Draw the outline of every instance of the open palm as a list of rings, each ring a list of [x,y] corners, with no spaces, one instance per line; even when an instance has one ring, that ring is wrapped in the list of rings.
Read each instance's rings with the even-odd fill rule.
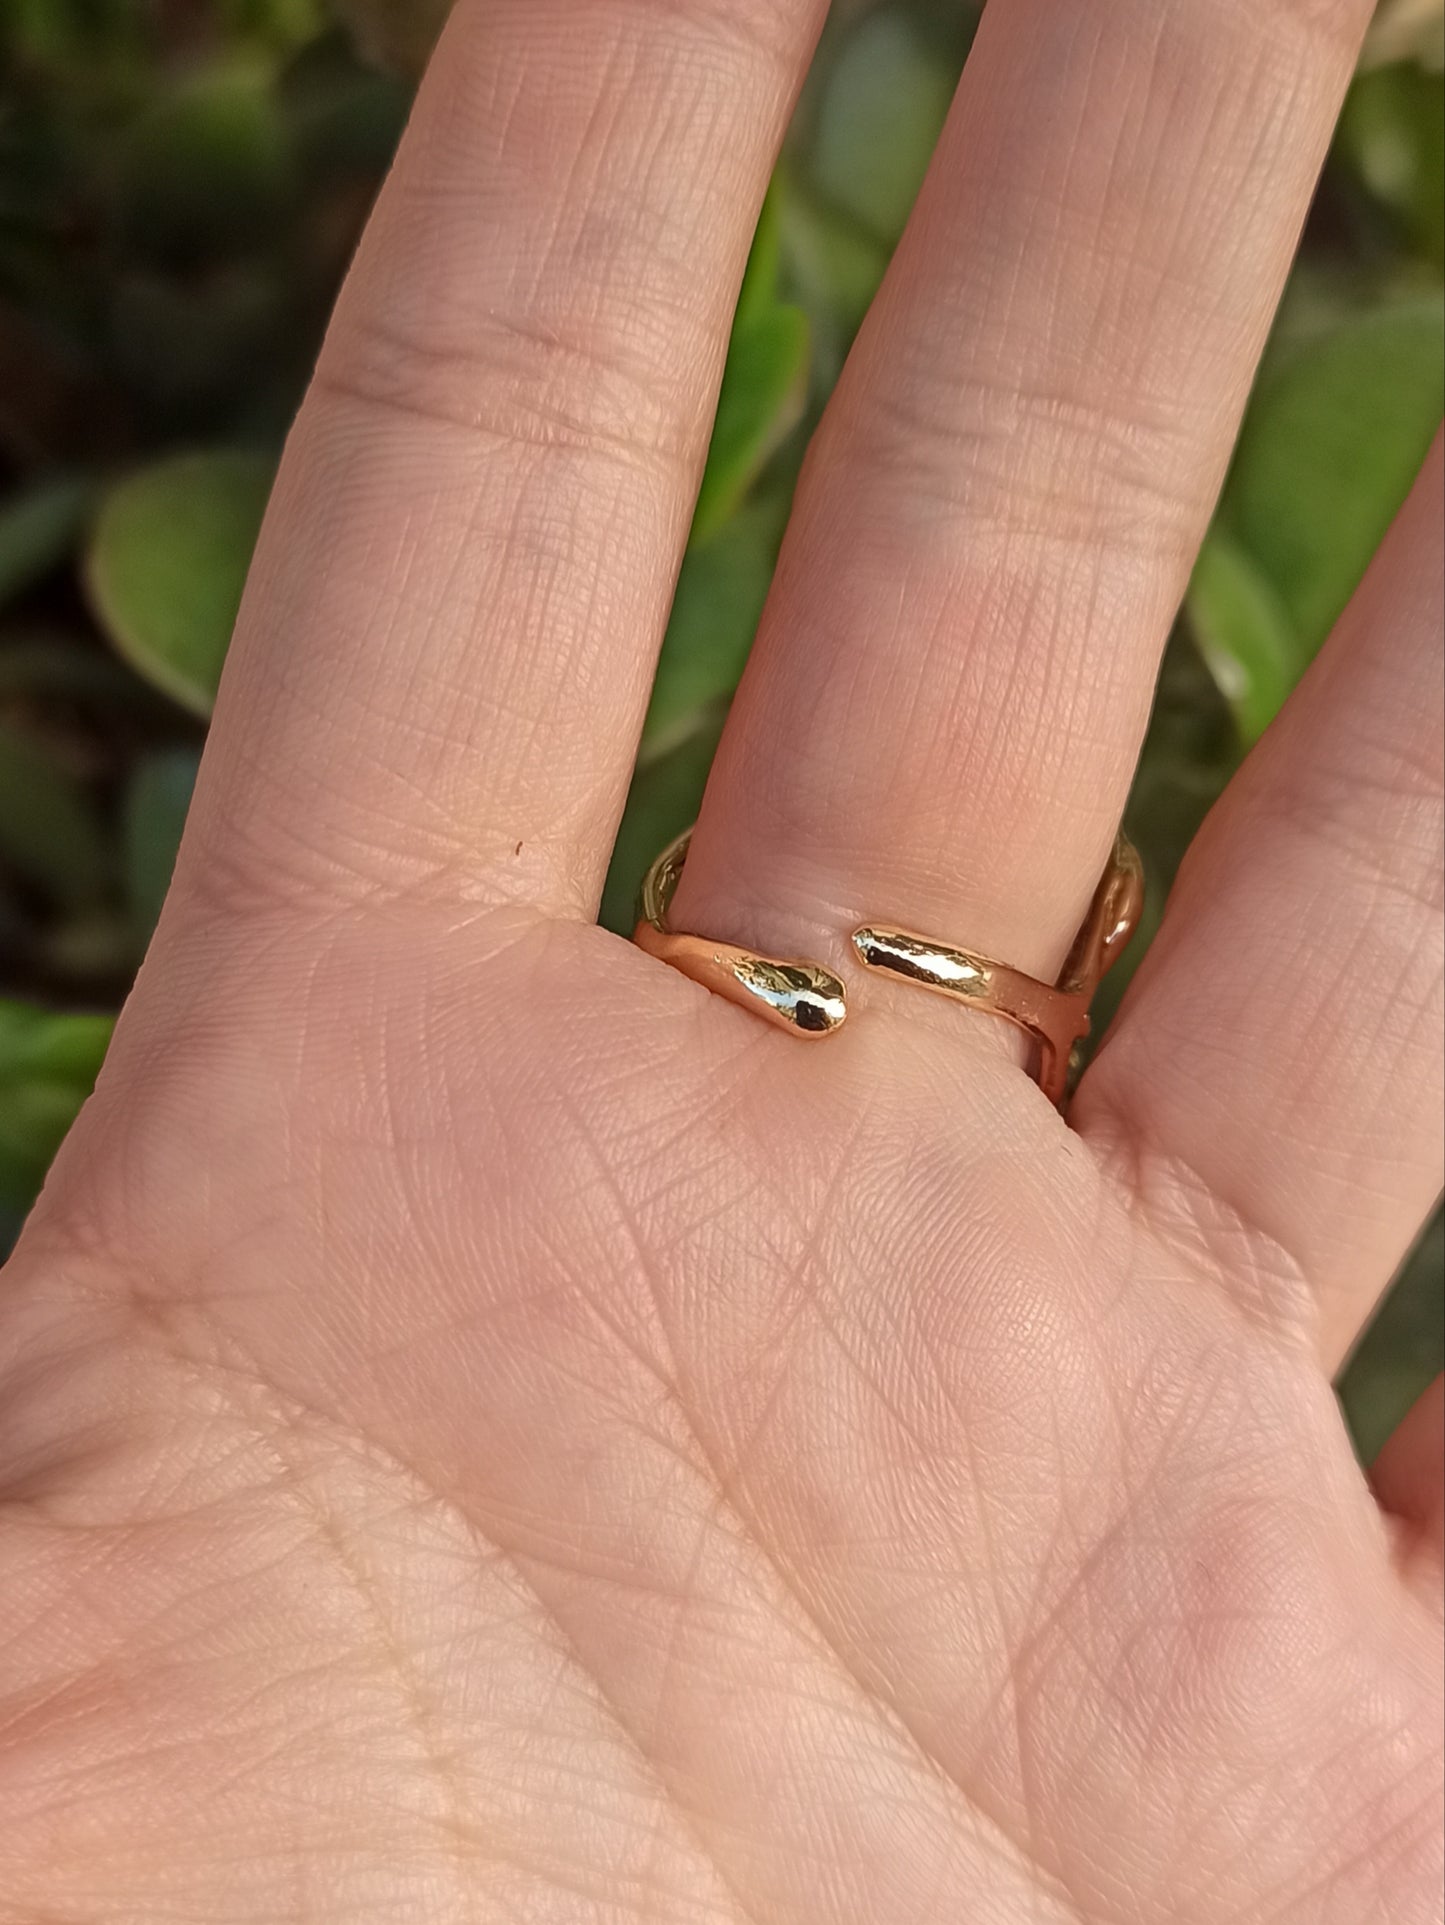
[[[272,503],[173,896],[102,1082],[7,1273],[0,1331],[0,1918],[3,1922],[755,1921],[757,1925],[1417,1925],[1440,1916],[1440,1393],[1408,1421],[1366,1489],[1328,1384],[1439,1186],[1441,465],[1437,453],[1336,637],[1203,832],[1149,961],[1065,1123],[1038,1093],[1003,1027],[855,969],[847,932],[875,916],[1053,975],[1113,839],[1154,678],[1369,7],[1364,0],[1001,0],[989,10],[922,201],[811,454],[767,616],[730,721],[675,909],[678,926],[823,961],[848,980],[848,1025],[804,1048],[592,924],[681,549],[749,236],[822,0],[462,0],[346,293]]]

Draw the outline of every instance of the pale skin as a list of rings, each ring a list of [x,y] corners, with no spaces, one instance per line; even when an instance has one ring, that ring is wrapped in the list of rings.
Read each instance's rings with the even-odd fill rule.
[[[776,588],[726,734],[674,916],[677,926],[825,961],[849,983],[848,1026],[811,1045],[774,1031],[592,925],[706,441],[731,308],[769,169],[822,16],[819,0],[465,0],[442,43],[289,447],[227,673],[177,884],[105,1073],[6,1275],[0,1310],[0,1922],[21,1925],[606,1921],[636,1925],[1424,1925],[1441,1917],[1441,1406],[1437,1386],[1367,1480],[1354,1464],[1330,1380],[1430,1207],[1441,1180],[1441,465],[1437,449],[1337,635],[1202,834],[1147,965],[1065,1124],[1039,1096],[1003,1026],[858,972],[847,932],[880,916],[1052,974],[1094,886],[1123,802],[1155,675],[1369,11],[1353,0],[993,0],[916,216],[809,459]]]

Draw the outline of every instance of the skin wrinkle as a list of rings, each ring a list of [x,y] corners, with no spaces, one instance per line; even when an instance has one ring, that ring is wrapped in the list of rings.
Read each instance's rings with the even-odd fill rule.
[[[1073,1915],[1082,1917],[1082,1912],[1078,1910],[1078,1901],[1069,1892],[1067,1886],[1060,1884],[1058,1888],[1058,1894],[1070,1908]],[[836,1329],[829,1326],[825,1319],[824,1328],[832,1328],[832,1333],[850,1362],[856,1366],[856,1361],[839,1335]],[[877,1696],[877,1685],[865,1685],[862,1679],[858,1676],[857,1681],[861,1689],[870,1693],[875,1700]],[[745,1461],[745,1455],[740,1445],[734,1447],[734,1460],[740,1462]],[[924,1755],[934,1762],[937,1768],[943,1769],[941,1762],[937,1760],[937,1755],[929,1751],[925,1751]],[[922,1743],[917,1733],[909,1726],[905,1715],[904,1721],[905,1729],[908,1729],[916,1742]],[[761,1439],[762,1433],[761,1424],[766,1422],[767,1411],[765,1406],[764,1411],[757,1434]],[[889,1699],[890,1707],[896,1715],[900,1715],[900,1708]],[[1030,1854],[1026,1852],[1026,1856],[1032,1856],[1032,1862],[1038,1865],[1041,1861],[1036,1854]],[[966,1438],[969,1434],[966,1424],[960,1427],[960,1433]],[[834,1638],[830,1643],[830,1648],[836,1652],[838,1648],[837,1642]],[[995,1594],[995,1612],[997,1618],[999,1608],[997,1602],[997,1594]],[[975,1483],[977,1483],[977,1463],[974,1459]],[[816,1616],[810,1610],[810,1615],[815,1623],[817,1622]],[[877,1395],[877,1385],[872,1385],[873,1390]],[[850,1674],[857,1676],[850,1665]],[[950,1772],[949,1776],[955,1783],[957,1781]],[[987,1529],[985,1523],[985,1540],[987,1543]],[[820,1627],[824,1632],[826,1636],[826,1627]],[[994,1818],[993,1822],[997,1824],[998,1820]],[[1000,1627],[1003,1621],[999,1618]],[[889,1409],[895,1408],[890,1404]],[[895,1416],[899,1415],[895,1409]],[[1016,1842],[1010,1839],[1011,1844]],[[1019,1848],[1015,1843],[1015,1849]],[[805,1601],[805,1608],[808,1608]],[[1004,1836],[1008,1836],[1006,1831]]]
[[[684,1411],[683,1415],[684,1413],[684,1417],[685,1415],[685,1411]]]
[[[427,1504],[441,1507],[480,1546],[484,1560],[501,1566],[530,1601],[607,1714],[612,1726],[623,1739],[642,1777],[657,1788],[662,1805],[683,1817],[605,1690],[577,1652],[574,1641],[527,1574],[523,1561],[486,1535],[466,1508],[432,1485],[375,1438],[342,1431],[327,1413],[282,1391],[261,1372],[256,1361],[235,1349],[234,1337],[210,1323],[210,1337],[235,1353],[227,1362],[219,1351],[203,1363],[185,1343],[177,1344],[175,1326],[149,1320],[153,1334],[164,1335],[167,1361],[229,1397],[236,1415],[252,1429],[255,1442],[265,1447],[267,1438],[253,1424],[244,1399],[237,1395],[237,1387],[264,1399],[287,1424],[316,1429],[365,1461],[379,1461]],[[719,1865],[688,1826],[689,1836],[723,1889],[737,1902]],[[754,1925],[753,1915],[743,1908],[744,1925]],[[339,1549],[330,1536],[322,1533],[334,1554]],[[294,1476],[288,1488],[295,1494],[300,1488]],[[340,1567],[355,1579],[343,1559]],[[358,1597],[370,1595],[358,1586]]]
[[[844,1677],[855,1689],[864,1707],[874,1713],[884,1709],[868,1693],[863,1683],[845,1672]],[[1016,1865],[1017,1861],[1011,1841],[1004,1838],[999,1841],[1006,1849],[1009,1863]],[[974,1837],[974,1843],[989,1846],[993,1834],[991,1827],[986,1829],[982,1837]],[[719,1490],[718,1499],[720,1510],[724,1508],[731,1514],[732,1509],[731,1500]],[[826,1644],[823,1649],[834,1666],[841,1671],[842,1667],[835,1652]],[[804,1615],[810,1629],[816,1629],[816,1621],[809,1615]],[[785,1592],[796,1603],[800,1603],[784,1583]],[[956,1796],[958,1788],[948,1783],[947,1789]],[[906,1731],[900,1730],[897,1735],[908,1738]],[[910,1742],[908,1748],[911,1754],[915,1748]],[[782,1574],[773,1569],[773,1575],[778,1576]],[[974,1816],[983,1816],[975,1811]]]
[[[1298,1316],[1312,1300],[1306,1279],[1313,1272],[1319,1285],[1318,1266],[1301,1251],[1289,1253],[1281,1241],[1281,1222],[1261,1221],[1257,1205],[1242,1186],[1254,1187],[1252,1172],[1241,1172],[1241,1189],[1228,1200],[1231,1218],[1266,1271],[1286,1281],[1285,1307]],[[1315,1011],[1306,1021],[1303,1009],[1295,1010],[1295,1025],[1303,1037],[1319,1022],[1331,1022],[1336,1013],[1350,1006],[1361,974],[1377,982],[1383,974],[1377,966],[1360,962],[1360,948],[1368,936],[1359,933],[1350,945],[1335,955],[1328,976],[1322,980],[1316,962],[1310,991]],[[1154,1171],[1179,1198],[1188,1195],[1220,1204],[1220,1178],[1191,1167],[1185,1147],[1162,1154],[1155,1144],[1149,1160]],[[1327,1105],[1331,1087],[1340,1073],[1334,1046],[1332,1042],[1306,1062],[1303,1086],[1296,1087],[1291,1100],[1302,1115],[1317,1115]],[[1089,1134],[1117,1150],[1124,1135],[1135,1144],[1130,1160],[1138,1182],[1140,1147],[1147,1125],[1124,1118],[1106,1094],[1103,1102],[1089,1096]],[[1328,826],[1328,818],[1309,817],[1305,840],[1328,848],[1338,840]],[[1423,1012],[1439,999],[1439,971],[1427,961],[1421,967],[1429,988],[1419,1002]],[[1267,814],[1271,834],[1291,834],[1291,811]],[[1353,888],[1356,899],[1383,884],[1377,873],[1356,876]],[[1309,871],[1311,861],[1294,859],[1286,867],[1290,875]],[[1267,987],[1278,966],[1260,969],[1260,982]],[[1339,870],[1331,877],[1330,908],[1337,897]],[[1140,1091],[1137,1073],[1128,1084],[1136,1102]],[[1370,836],[1364,852],[1367,862],[1377,843]],[[1396,1010],[1386,999],[1381,1020]],[[1357,1048],[1364,1052],[1371,1038],[1360,1036]],[[1353,846],[1350,862],[1360,859],[1361,850]],[[1292,938],[1291,951],[1284,963],[1295,964]],[[1382,886],[1398,889],[1394,878]],[[1185,875],[1185,894],[1191,886],[1191,878]],[[1401,953],[1408,956],[1408,945],[1401,945]],[[1215,890],[1211,901],[1223,901]],[[1311,1314],[1305,1328],[1317,1322]],[[1350,835],[1351,843],[1358,843],[1358,835]],[[1366,915],[1364,933],[1371,929]],[[1200,953],[1195,936],[1195,958]],[[1198,1220],[1192,1210],[1188,1220]]]
[[[729,1026],[729,1034],[733,1034],[733,1026]],[[758,1059],[762,1059],[762,1051],[758,1051]]]
[[[667,1347],[658,1380],[668,1387],[669,1403],[699,1455],[700,1467],[712,1478],[719,1516],[726,1516],[730,1528],[762,1554],[765,1570],[782,1588],[838,1673],[852,1686],[865,1708],[883,1712],[891,1729],[906,1740],[913,1756],[955,1796],[961,1799],[970,1816],[983,1821],[988,1834],[1004,1847],[1013,1861],[1044,1876],[1051,1893],[1077,1925],[1083,1925],[1084,1916],[1068,1887],[1054,1878],[1041,1861],[970,1797],[967,1788],[952,1777],[907,1721],[896,1702],[881,1700],[841,1651],[785,1565],[776,1555],[768,1553],[760,1537],[743,1538],[745,1529],[752,1521],[745,1507],[740,1507],[734,1479],[746,1460],[746,1446],[735,1444],[731,1471],[726,1470],[692,1416],[680,1387],[684,1380],[678,1366],[676,1349],[651,1274],[648,1242],[633,1226],[619,1190],[611,1190],[638,1260],[639,1274],[649,1279],[657,1321]],[[830,1197],[849,1162],[849,1144],[842,1142],[835,1175],[823,1196],[816,1215],[826,1217]],[[593,1154],[593,1168],[605,1175],[606,1158]],[[808,1260],[805,1246],[797,1275],[805,1274]],[[669,1667],[675,1659],[675,1645],[668,1658]],[[840,1342],[843,1355],[855,1361]]]
[[[1305,1902],[1328,1890],[1330,1881],[1327,1875],[1322,1876],[1288,1892],[1282,1897],[1280,1906],[1262,1915],[1262,1925],[1279,1925],[1292,1917],[1299,1918],[1303,1916],[1299,1909]],[[1385,1835],[1391,1839],[1409,1828],[1408,1821],[1402,1820]],[[1364,1862],[1366,1854],[1362,1853],[1358,1860],[1347,1862],[1345,1869],[1353,1869],[1355,1863]],[[1430,1823],[1433,1827],[1433,1806],[1438,1800],[1438,1792],[1429,1801],[1432,1808]],[[1378,1915],[1388,1924],[1388,1915],[1382,1912]],[[1417,1814],[1414,1822],[1419,1822]]]
[[[1119,1115],[1095,1116],[1089,1140],[1115,1174],[1124,1195],[1136,1198],[1140,1218],[1186,1265],[1204,1258],[1220,1278],[1239,1275],[1238,1259],[1230,1256],[1237,1238],[1249,1254],[1255,1279],[1252,1289],[1235,1288],[1231,1295],[1246,1324],[1296,1345],[1314,1345],[1318,1319],[1313,1290],[1300,1262],[1254,1219],[1245,1203],[1224,1198],[1181,1155],[1165,1154]]]
[[[1041,713],[1028,730],[979,729],[979,714],[991,712],[1000,692],[996,672],[1003,665],[1010,714],[1028,715],[1033,703],[1013,697],[1016,687],[1044,688],[1047,664],[1068,651],[1019,651],[1010,661],[985,663],[965,652],[958,663],[952,710],[947,689],[895,665],[899,659],[880,632],[880,648],[856,666],[849,661],[836,681],[834,702],[846,733],[850,716],[877,712],[879,697],[900,709],[915,744],[928,742],[915,721],[928,690],[935,718],[926,724],[940,744],[949,740],[950,716],[956,716],[961,733],[952,739],[971,745],[970,786],[977,793],[1007,796],[1017,820],[1008,855],[997,844],[997,860],[1013,871],[1020,841],[1027,841],[1022,784],[1027,781],[1032,815],[1054,820],[1061,763],[1056,713]],[[835,725],[833,715],[811,723],[799,712],[788,732],[793,745],[786,774],[775,769],[767,782],[768,812],[788,844],[816,841],[816,824],[809,823],[804,796],[822,785],[838,790],[839,776],[828,746]],[[897,797],[920,829],[921,866],[933,846],[932,821],[936,816],[939,834],[957,818],[957,800],[949,791],[929,791],[924,772],[910,776],[911,763],[887,772],[888,793]],[[967,587],[948,582],[934,596],[939,614],[914,632],[942,637],[951,609],[974,598]],[[889,869],[907,880],[913,855],[895,849],[889,855]],[[1009,592],[1040,600],[1044,591],[1021,580],[1009,583]],[[855,887],[852,901],[841,908],[840,918],[859,914],[864,904]],[[1077,719],[1055,681],[1052,702],[1064,701],[1070,730]],[[859,772],[871,789],[877,781],[876,761]],[[1017,632],[1050,633],[1046,623],[1020,624]],[[1107,832],[1100,830],[1098,861],[1112,836],[1112,819]],[[988,861],[992,844],[976,852],[975,863]],[[1047,746],[1042,758],[1029,759],[1031,745]],[[1104,706],[1107,684],[1089,700]],[[800,610],[799,627],[805,635],[810,625]],[[801,877],[791,883],[789,893],[796,893]],[[920,882],[929,871],[919,866]]]
[[[1019,1695],[1034,1657],[1061,1631],[1067,1630],[1070,1605],[1088,1595],[1091,1576],[1126,1538],[1134,1507],[1148,1491],[1149,1477],[1140,1485],[1126,1449],[1121,1443],[1118,1461],[1107,1466],[1122,1495],[1106,1523],[1086,1544],[1063,1504],[1056,1506],[1054,1531],[1036,1568],[1027,1608],[1020,1621],[1030,1628],[1014,1634],[1012,1667],[1001,1691],[988,1701],[981,1724],[987,1723],[1004,1697],[1012,1704],[1015,1739],[1021,1753],[1026,1751]],[[1066,1531],[1074,1533],[1069,1540],[1069,1580],[1061,1593],[1044,1602],[1055,1553]],[[1184,1418],[1183,1408],[1161,1435],[1159,1457],[1166,1457],[1170,1445],[1178,1441]],[[1011,1628],[1000,1604],[996,1611],[997,1627],[1001,1640]],[[1069,1456],[1056,1432],[1056,1449],[1061,1465]],[[1121,1438],[1129,1433],[1121,1423],[1117,1432]]]
[[[1101,1680],[1110,1698],[1125,1719],[1132,1719],[1140,1698],[1132,1674],[1139,1647],[1171,1628],[1183,1635],[1185,1656],[1197,1669],[1203,1657],[1195,1611],[1185,1606],[1173,1564],[1166,1557],[1162,1563],[1166,1595],[1154,1603],[1160,1621],[1149,1625],[1121,1647],[1109,1673]],[[1157,1771],[1177,1746],[1167,1747],[1162,1742],[1166,1727],[1162,1706],[1151,1720],[1134,1734],[1133,1747],[1137,1750],[1142,1771]],[[1049,1693],[1048,1663],[1040,1663],[1031,1682],[1026,1661],[1020,1687],[1021,1700],[1035,1696],[1042,1705]],[[1170,1857],[1173,1862],[1198,1863],[1197,1855],[1189,1851],[1189,1830],[1180,1835],[1179,1817],[1171,1816],[1172,1846]],[[1248,1621],[1240,1618],[1229,1623],[1214,1616],[1207,1627],[1212,1637],[1246,1628]],[[1060,1613],[1058,1624],[1060,1634],[1070,1646],[1076,1644],[1067,1614]],[[1197,1833],[1217,1815],[1202,1808],[1195,1830],[1194,1845],[1201,1843]],[[1100,1562],[1118,1546],[1106,1539],[1097,1550]],[[1237,1797],[1238,1772],[1230,1780],[1231,1797]],[[1167,1611],[1171,1600],[1176,1614],[1172,1622]],[[1089,1596],[1086,1571],[1082,1596]],[[1077,1648],[1074,1655],[1082,1657],[1085,1649]]]
[[[1421,912],[1413,921],[1437,918],[1445,896],[1437,859],[1441,853],[1439,803],[1427,801],[1416,811],[1418,834],[1406,833],[1407,824],[1395,819],[1382,832],[1378,816],[1361,821],[1360,802],[1391,805],[1400,801],[1398,784],[1363,780],[1357,767],[1342,775],[1338,789],[1331,795],[1329,783],[1313,785],[1306,794],[1282,784],[1263,799],[1260,813],[1273,832],[1316,845],[1330,867],[1337,888],[1343,874],[1362,906],[1365,938],[1384,921],[1381,910],[1399,906]],[[1326,865],[1309,858],[1297,867],[1308,873]]]
[[[475,840],[473,836],[471,846],[468,851],[473,867],[479,866],[478,855],[475,846]],[[535,828],[531,831],[530,839],[534,842],[540,839]],[[363,731],[360,737],[362,741],[366,740],[366,735]]]
[[[862,477],[883,470],[896,483],[880,512],[921,559],[932,534],[943,566],[952,565],[958,520],[968,518],[968,571],[986,574],[990,550],[1001,569],[1014,554],[1021,579],[1044,567],[1087,560],[1098,573],[1107,561],[1187,567],[1191,546],[1187,529],[1198,513],[1198,494],[1173,491],[1156,464],[1150,478],[1147,429],[1136,421],[1127,446],[1114,450],[1108,492],[1101,486],[1085,501],[1078,493],[1079,449],[1096,454],[1114,439],[1113,426],[1081,404],[1071,405],[1048,393],[1013,394],[994,420],[987,419],[985,397],[972,421],[940,419],[936,397],[920,392],[912,403],[890,398],[888,422],[875,418],[852,436],[840,428],[841,447],[828,446],[826,460]]]
[[[718,1465],[718,1459],[712,1455],[698,1434],[697,1427],[687,1416],[687,1410],[684,1405],[679,1405],[683,1418],[689,1427],[689,1433],[698,1443],[698,1448],[704,1452],[704,1461],[708,1461],[712,1467],[712,1471],[720,1489],[726,1492],[731,1492],[731,1475],[723,1476],[722,1470]],[[782,1569],[773,1563],[773,1569],[775,1569],[775,1575],[779,1575],[783,1580],[787,1589],[796,1602],[804,1607],[804,1611],[808,1611],[808,1620],[825,1637],[825,1627],[822,1627],[812,1612],[806,1604],[806,1600],[800,1596],[792,1581]],[[875,1692],[868,1686],[852,1671],[852,1667],[849,1667],[849,1676],[866,1698],[866,1702],[878,1702],[875,1699]],[[747,1452],[740,1441],[733,1449],[733,1461],[741,1465],[747,1456]],[[842,1154],[839,1158],[839,1170],[846,1167],[849,1162],[849,1153],[847,1153],[847,1144]],[[933,1759],[926,1751],[920,1754],[932,1769],[940,1769],[937,1766],[937,1759]],[[826,1648],[835,1657],[835,1661],[841,1661],[837,1655],[837,1645],[829,1643]],[[824,1202],[820,1208],[820,1215],[827,1213],[827,1197],[824,1197]],[[897,1718],[897,1707],[893,1706],[889,1706],[889,1711]],[[850,1355],[847,1344],[843,1344],[843,1351],[845,1351],[845,1355]],[[766,1412],[765,1410],[759,1423],[766,1423]],[[835,1340],[843,1341],[835,1329]],[[910,1731],[910,1736],[917,1742],[915,1733]],[[854,1357],[850,1357],[850,1363],[856,1364]],[[735,1498],[729,1498],[729,1503],[735,1503]],[[906,1721],[904,1721],[904,1731],[908,1731],[908,1727],[906,1727]],[[639,1244],[639,1254],[643,1245]],[[806,1263],[806,1253],[804,1253],[804,1263]],[[1012,1847],[1012,1840],[1008,1840]],[[899,1415],[896,1410],[894,1415]],[[1061,1891],[1059,1896],[1064,1896]]]
[[[418,380],[415,364],[422,359],[413,345],[404,358],[396,342],[387,342],[383,359],[359,357],[343,370],[333,364],[317,370],[312,390],[345,405],[396,412],[404,423],[412,421],[427,427],[454,428],[481,439],[480,454],[493,459],[496,449],[518,446],[535,455],[555,454],[582,459],[590,466],[614,463],[646,473],[656,465],[667,482],[691,476],[696,449],[696,434],[679,435],[651,391],[638,392],[642,420],[619,399],[617,416],[629,415],[627,431],[587,419],[568,408],[564,391],[544,380],[532,396],[514,376],[505,377],[509,411],[483,417],[472,395],[495,392],[498,385],[493,354],[479,351],[458,363],[454,349],[427,354],[428,376]],[[453,404],[448,393],[452,385],[467,398],[465,408]],[[552,342],[545,348],[549,358],[561,356],[561,343]],[[405,600],[404,582],[396,589],[399,604]]]

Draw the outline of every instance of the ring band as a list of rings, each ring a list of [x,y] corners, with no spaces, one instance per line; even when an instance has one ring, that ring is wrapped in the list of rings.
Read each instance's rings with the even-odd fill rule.
[[[671,902],[686,859],[692,832],[690,828],[657,856],[642,886],[640,918],[632,939],[642,949],[712,991],[802,1038],[815,1038],[834,1033],[846,1017],[846,988],[837,976],[812,961],[769,958],[738,947],[672,931],[668,919]]]
[[[853,931],[853,948],[866,969],[926,988],[1007,1021],[1024,1030],[1037,1046],[1036,1080],[1056,1107],[1065,1101],[1074,1049],[1089,1033],[1089,1006],[1101,977],[1120,955],[1137,926],[1143,903],[1143,865],[1133,844],[1121,833],[1056,984],[1051,986],[991,958],[901,929],[870,923]],[[846,989],[838,976],[813,961],[764,957],[757,952],[671,930],[668,914],[690,845],[691,829],[661,852],[644,879],[635,943],[710,990],[797,1035],[812,1038],[833,1034],[847,1018]]]
[[[853,947],[865,967],[923,987],[999,1017],[1026,1031],[1038,1048],[1036,1081],[1056,1107],[1065,1103],[1075,1049],[1090,1034],[1089,1008],[1101,977],[1119,957],[1137,927],[1143,904],[1143,867],[1135,846],[1121,833],[1056,985],[1050,986],[1004,963],[900,929],[865,924],[853,932]]]

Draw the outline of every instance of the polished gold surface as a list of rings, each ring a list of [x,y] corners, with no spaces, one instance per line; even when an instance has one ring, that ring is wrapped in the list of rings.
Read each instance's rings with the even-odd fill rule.
[[[1053,1103],[1062,1104],[1067,1095],[1070,1066],[1076,1048],[1089,1033],[1089,1006],[1101,977],[1122,952],[1137,925],[1143,904],[1143,866],[1133,845],[1121,834],[1055,987],[984,956],[906,931],[869,924],[856,929],[851,940],[865,967],[923,987],[999,1017],[1024,1030],[1038,1046],[1037,1081]]]
[[[820,1038],[836,1031],[846,1018],[845,988],[839,978],[820,965],[806,960],[771,958],[731,945],[670,930],[667,915],[685,862],[691,831],[675,840],[656,860],[643,883],[641,906],[642,916],[634,935],[636,944],[707,988],[801,1038]]]
[[[917,985],[1004,1019],[1025,1031],[1038,1046],[1037,1081],[1053,1102],[1064,1103],[1073,1052],[1089,1031],[1089,1006],[1100,978],[1120,954],[1137,926],[1143,903],[1143,869],[1135,847],[1121,834],[1056,985],[1048,985],[996,960],[912,932],[871,923],[854,930],[852,945],[866,969]],[[799,1036],[820,1037],[835,1033],[847,1016],[845,984],[816,962],[765,957],[746,949],[671,930],[668,916],[690,843],[690,830],[661,853],[644,880],[636,944],[710,990]]]

